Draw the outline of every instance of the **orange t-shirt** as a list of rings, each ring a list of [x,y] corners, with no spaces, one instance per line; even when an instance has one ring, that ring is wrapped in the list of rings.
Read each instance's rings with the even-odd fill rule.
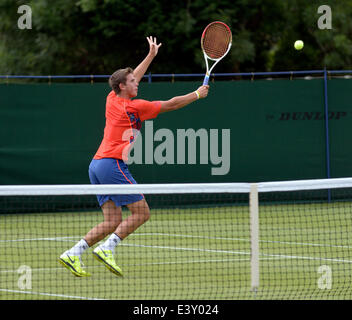
[[[152,102],[140,99],[132,100],[118,97],[114,91],[111,91],[107,97],[106,104],[106,123],[104,131],[104,136],[100,146],[93,159],[111,158],[120,159],[126,161],[128,158],[128,153],[140,130],[143,121],[157,117],[160,111],[161,105],[161,101],[152,101]]]

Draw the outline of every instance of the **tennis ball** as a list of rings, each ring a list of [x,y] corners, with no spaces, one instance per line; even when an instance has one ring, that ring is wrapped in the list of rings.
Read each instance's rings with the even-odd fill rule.
[[[304,44],[302,40],[297,40],[296,42],[295,40],[294,47],[296,50],[301,50],[303,48]]]

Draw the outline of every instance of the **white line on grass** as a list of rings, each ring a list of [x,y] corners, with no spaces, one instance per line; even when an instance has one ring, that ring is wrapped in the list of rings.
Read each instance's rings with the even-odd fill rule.
[[[14,293],[25,294],[38,295],[45,296],[58,297],[70,299],[92,300],[105,300],[107,299],[93,298],[80,296],[76,296],[60,294],[56,294],[40,292],[28,291],[15,290],[7,289],[1,289],[0,287],[0,291],[5,292]]]
[[[141,247],[157,249],[179,250],[182,251],[195,251],[215,253],[233,254],[244,255],[250,255],[251,253],[247,251],[220,250],[211,249],[193,248],[182,247],[162,246],[143,245],[135,244],[121,243],[122,246]],[[268,257],[278,259],[291,259],[314,260],[334,262],[352,263],[352,260],[339,259],[333,258],[312,257],[306,256],[287,255],[277,254],[271,254],[261,253],[260,255],[264,257]],[[0,240],[0,242],[6,242],[29,241],[75,241],[80,238],[76,236],[72,236],[70,237],[36,238],[19,239],[9,240]],[[217,238],[215,237],[211,238],[202,236],[186,235],[175,234],[161,233],[138,233],[134,235],[142,235],[155,236],[155,235],[183,237],[200,238],[212,239],[221,240],[239,240],[239,238]],[[322,244],[315,244],[301,243],[305,245],[320,246],[325,246]],[[338,247],[342,247],[348,249],[352,247],[348,246],[335,246]],[[288,244],[300,244],[298,243],[294,243],[288,242]],[[243,240],[249,240],[247,239],[240,239]],[[327,245],[330,247],[332,245]]]
[[[128,267],[133,266],[133,267],[153,265],[164,265],[181,264],[204,263],[228,262],[246,261],[250,261],[250,259],[248,258],[233,258],[229,259],[214,259],[192,260],[185,260],[169,261],[149,262],[145,262],[138,264],[121,264],[121,267]],[[66,273],[65,269],[61,267],[50,267],[48,268],[31,268],[31,271],[35,271],[39,272],[59,270],[60,272],[61,270]],[[99,269],[104,269],[106,268],[102,265],[99,265],[95,266],[87,266],[85,267],[89,270],[96,269],[101,268]],[[8,270],[0,270],[0,274],[3,273],[18,273],[18,271],[14,269],[10,269]],[[266,259],[268,258],[263,258]]]
[[[246,255],[250,255],[250,252],[240,251],[225,250],[205,249],[200,248],[182,247],[162,246],[143,245],[133,244],[122,243],[120,244],[124,246],[141,247],[147,248],[162,249],[178,250],[183,251],[197,251],[202,252],[221,253],[231,254]]]
[[[53,237],[35,238],[24,238],[20,239],[0,240],[0,243],[19,242],[36,241],[57,241],[70,242],[75,240],[79,238],[76,236],[71,236],[69,237]]]
[[[238,238],[216,237],[211,237],[191,235],[180,234],[158,233],[135,233],[130,236],[130,238],[137,236],[165,236],[174,237],[189,238],[193,238],[213,240],[238,241],[250,242],[250,239],[246,238]],[[352,246],[342,245],[338,245],[315,243],[293,242],[286,241],[270,240],[259,240],[260,243],[273,243],[299,246],[300,245],[304,246],[323,247],[335,248],[346,249],[352,249]],[[34,238],[29,238],[6,240],[0,240],[0,243],[15,242],[38,241],[55,241],[70,242],[74,240],[78,240],[80,238],[76,236],[68,236],[66,237],[56,237]]]
[[[162,236],[179,237],[190,238],[195,238],[213,240],[238,241],[250,242],[250,238],[235,238],[213,237],[200,236],[190,235],[179,234],[157,233],[136,233],[132,235],[135,236],[153,236],[157,235]],[[259,242],[264,243],[274,243],[292,245],[314,246],[325,247],[330,247],[348,249],[352,249],[352,246],[338,245],[325,244],[315,243],[293,242],[288,241],[270,240],[259,240]]]
[[[181,247],[183,248],[164,246],[150,246],[146,245],[126,244],[122,244],[120,245],[130,246],[141,247],[161,249],[185,250],[192,251],[197,251],[217,253],[233,254],[244,255],[249,255],[252,253],[248,252],[241,251],[221,250],[204,249],[196,248],[187,248]],[[290,259],[313,260],[335,262],[352,263],[352,260],[349,260],[330,258],[314,257],[290,255],[272,254],[270,254],[260,253],[260,256],[275,258],[280,259]]]

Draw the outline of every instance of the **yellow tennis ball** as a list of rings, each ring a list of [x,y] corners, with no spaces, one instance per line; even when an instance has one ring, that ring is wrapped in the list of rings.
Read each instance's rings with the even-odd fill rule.
[[[302,40],[297,40],[296,42],[295,40],[294,47],[296,50],[301,50],[304,46],[304,44]]]

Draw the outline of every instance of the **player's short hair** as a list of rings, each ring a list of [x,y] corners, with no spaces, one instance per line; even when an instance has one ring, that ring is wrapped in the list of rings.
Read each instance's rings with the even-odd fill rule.
[[[126,84],[127,76],[135,71],[132,68],[128,67],[126,68],[117,70],[110,76],[109,80],[109,84],[112,89],[117,94],[119,94],[121,90],[120,89],[119,84],[120,86],[120,83]]]

